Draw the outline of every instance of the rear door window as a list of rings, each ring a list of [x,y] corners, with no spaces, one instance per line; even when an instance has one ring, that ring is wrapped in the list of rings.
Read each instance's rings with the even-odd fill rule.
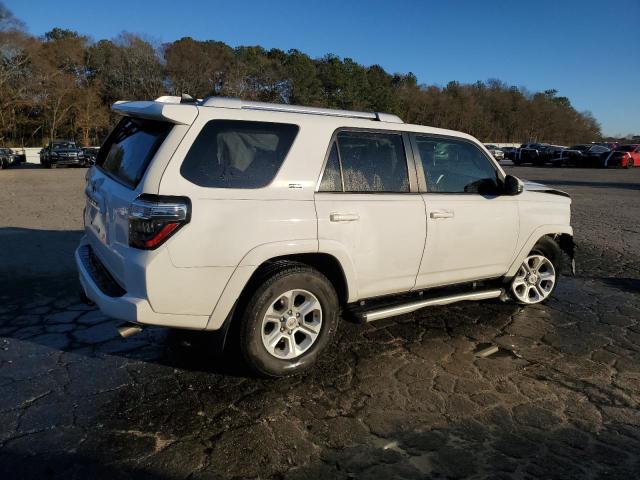
[[[203,187],[253,189],[267,186],[274,178],[281,166],[299,130],[298,126],[292,124],[223,120],[212,120],[205,125],[192,145],[183,162],[180,170],[183,177],[195,184]]]
[[[363,193],[367,192],[396,193],[409,192],[409,183],[407,163],[402,135],[394,133],[377,133],[342,131],[337,136],[337,145],[341,167],[345,192]]]
[[[97,166],[111,176],[130,187],[135,188],[140,181],[154,155],[174,125],[166,122],[148,120],[129,117],[125,117],[119,123],[107,139],[105,143],[101,148],[96,162]]]

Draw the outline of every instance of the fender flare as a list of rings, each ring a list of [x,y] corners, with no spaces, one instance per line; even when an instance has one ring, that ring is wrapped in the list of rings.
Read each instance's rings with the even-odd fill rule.
[[[301,240],[272,242],[256,246],[245,255],[233,272],[222,292],[210,316],[205,329],[210,330],[220,329],[231,312],[237,300],[251,277],[260,266],[271,259],[290,255],[303,254],[325,253],[334,257],[343,269],[348,292],[348,302],[357,300],[357,292],[354,267],[345,247],[338,242],[325,240],[305,239]]]
[[[568,225],[542,225],[535,229],[530,235],[519,251],[504,277],[508,278],[512,277],[517,273],[518,269],[528,254],[533,248],[540,238],[546,235],[560,234],[567,235],[571,237],[573,236],[573,228]]]

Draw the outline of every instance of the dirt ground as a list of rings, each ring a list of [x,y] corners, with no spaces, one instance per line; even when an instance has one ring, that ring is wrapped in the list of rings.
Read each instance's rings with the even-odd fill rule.
[[[562,277],[553,299],[543,306],[523,308],[508,303],[488,302],[438,307],[364,326],[343,322],[334,348],[304,377],[267,382],[247,375],[231,358],[215,358],[210,350],[207,335],[151,328],[127,340],[117,338],[114,321],[79,302],[72,254],[82,231],[84,169],[45,170],[25,167],[0,171],[0,478],[155,478],[159,479],[278,478],[638,478],[640,467],[640,170],[603,170],[507,167],[510,173],[568,191],[573,196],[573,220],[578,248],[578,276]],[[475,353],[488,343],[501,347],[497,354],[481,359]]]

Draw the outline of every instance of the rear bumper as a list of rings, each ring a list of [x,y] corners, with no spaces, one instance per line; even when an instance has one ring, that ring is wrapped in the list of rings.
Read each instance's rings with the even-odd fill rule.
[[[83,237],[80,244],[75,253],[75,259],[81,285],[85,295],[97,305],[104,314],[120,320],[142,324],[191,329],[205,329],[210,316],[170,314],[158,313],[153,310],[147,299],[134,297],[120,287],[120,290],[108,287],[110,278],[104,279],[97,268],[88,261],[87,251],[90,247],[85,237]]]

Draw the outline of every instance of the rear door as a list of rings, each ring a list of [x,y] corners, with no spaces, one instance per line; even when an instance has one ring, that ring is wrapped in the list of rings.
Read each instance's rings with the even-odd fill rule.
[[[418,179],[426,207],[427,237],[425,250],[417,278],[416,288],[422,288],[501,276],[508,270],[517,244],[519,228],[518,204],[516,197],[499,195],[501,182],[495,165],[474,143],[461,139],[435,135],[424,135],[414,134],[411,139],[416,158]]]
[[[128,248],[128,210],[131,203],[140,193],[138,186],[157,150],[173,127],[172,123],[128,117],[124,117],[109,136],[100,150],[95,167],[90,170],[85,190],[87,201],[85,212],[85,230],[93,250],[114,277],[125,287],[123,258]]]
[[[322,180],[315,198],[318,221],[318,237],[321,251],[340,249],[352,262],[358,290],[356,298],[364,298],[411,290],[414,285],[424,246],[426,221],[424,203],[418,192],[414,166],[407,163],[408,135],[390,132],[342,130],[336,135],[329,152]]]

